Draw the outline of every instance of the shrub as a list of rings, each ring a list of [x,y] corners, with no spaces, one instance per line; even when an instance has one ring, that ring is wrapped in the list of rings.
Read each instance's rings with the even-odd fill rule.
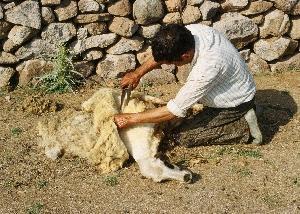
[[[45,75],[37,78],[37,82],[34,87],[47,93],[54,93],[56,92],[61,93],[73,91],[77,87],[82,84],[84,79],[82,75],[75,70],[72,62],[72,58],[68,50],[64,45],[60,45],[56,54],[52,59],[54,67],[51,73]]]

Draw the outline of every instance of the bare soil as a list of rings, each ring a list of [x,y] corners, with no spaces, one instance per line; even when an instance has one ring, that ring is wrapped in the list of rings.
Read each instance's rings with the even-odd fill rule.
[[[255,77],[258,89],[256,102],[259,108],[259,120],[265,139],[265,145],[260,146],[250,145],[215,145],[195,148],[171,147],[165,152],[172,162],[192,170],[195,174],[195,182],[191,184],[185,184],[174,181],[155,183],[151,180],[142,178],[136,165],[133,161],[129,161],[126,167],[116,172],[104,175],[100,174],[84,160],[77,157],[65,156],[55,161],[46,158],[41,149],[37,147],[37,138],[36,126],[38,121],[47,118],[65,114],[72,109],[79,109],[82,101],[88,99],[100,86],[93,82],[86,85],[83,89],[76,93],[44,95],[27,89],[17,89],[11,92],[0,92],[0,213],[102,213],[300,213],[300,119],[298,111],[300,100],[300,73],[284,73],[280,74]],[[180,85],[172,84],[154,88],[150,87],[140,89],[152,95],[162,96],[166,101],[174,96]]]

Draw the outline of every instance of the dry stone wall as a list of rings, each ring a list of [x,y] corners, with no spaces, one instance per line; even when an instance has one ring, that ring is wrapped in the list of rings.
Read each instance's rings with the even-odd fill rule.
[[[6,86],[13,77],[18,76],[20,85],[25,85],[35,76],[49,72],[52,67],[46,58],[56,53],[58,44],[65,43],[74,56],[74,63],[77,70],[87,77],[94,74],[106,78],[117,78],[119,73],[133,69],[145,61],[151,52],[149,42],[162,25],[172,23],[187,24],[199,23],[211,26],[224,33],[239,50],[253,73],[295,70],[300,70],[299,42],[300,38],[300,0],[294,0],[166,0],[74,0],[0,0],[0,87]],[[186,77],[184,73],[188,66],[178,68],[166,65],[148,74],[141,81],[148,84],[162,84],[175,81],[183,82]]]

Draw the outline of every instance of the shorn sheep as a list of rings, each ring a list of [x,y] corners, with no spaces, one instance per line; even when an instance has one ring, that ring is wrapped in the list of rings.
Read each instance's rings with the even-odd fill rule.
[[[159,131],[154,124],[141,124],[122,130],[118,131],[113,119],[113,115],[120,112],[120,93],[117,89],[103,88],[95,92],[92,97],[83,103],[81,111],[71,113],[68,117],[37,124],[40,137],[39,143],[45,150],[46,156],[52,159],[55,159],[64,153],[68,153],[85,158],[92,164],[96,166],[102,173],[107,173],[119,169],[129,157],[128,153],[134,158],[138,165],[143,176],[153,179],[155,182],[159,182],[172,179],[184,182],[192,182],[192,173],[187,170],[181,170],[176,166],[170,165],[166,166],[163,161],[155,157],[162,135],[162,131]],[[147,99],[160,104],[161,100],[151,97],[142,95],[134,92],[128,104],[124,109],[124,113],[132,113],[144,111],[147,107]]]

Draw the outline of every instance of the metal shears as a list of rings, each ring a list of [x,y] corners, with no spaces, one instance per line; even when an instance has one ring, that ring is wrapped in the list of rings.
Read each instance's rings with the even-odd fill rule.
[[[121,100],[121,112],[123,112],[125,107],[127,106],[130,99],[132,88],[133,87],[129,86],[126,88],[122,89]]]

